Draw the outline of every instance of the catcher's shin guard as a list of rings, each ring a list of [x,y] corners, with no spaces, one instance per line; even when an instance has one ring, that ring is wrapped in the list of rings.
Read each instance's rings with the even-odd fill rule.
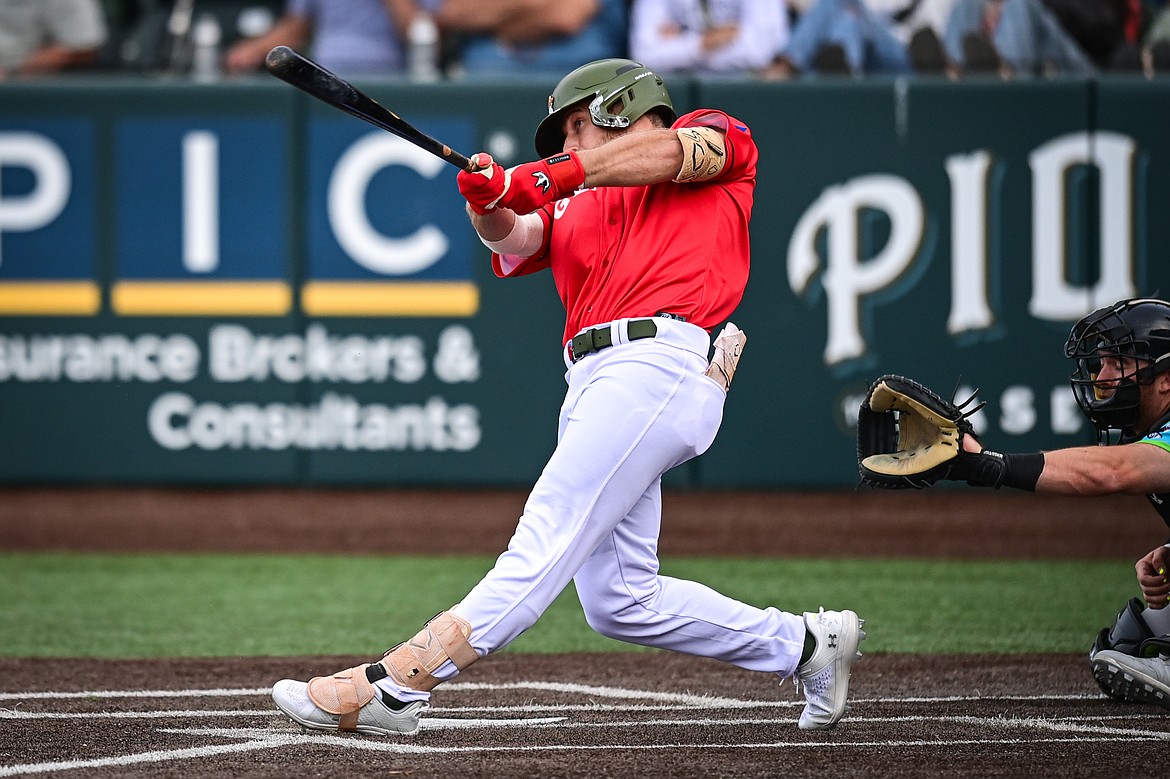
[[[1144,606],[1139,598],[1133,597],[1118,614],[1113,625],[1100,631],[1090,651],[1090,659],[1100,650],[1113,650],[1132,655],[1137,656],[1139,647],[1145,640],[1153,637],[1153,633],[1142,616]]]
[[[1103,693],[1114,699],[1124,700],[1123,691],[1117,688],[1115,676],[1106,665],[1097,661],[1097,656],[1100,652],[1109,650],[1133,656],[1139,656],[1141,646],[1149,639],[1154,638],[1153,634],[1141,615],[1144,608],[1141,600],[1135,597],[1124,606],[1117,616],[1113,625],[1102,629],[1098,634],[1088,654],[1090,670]]]

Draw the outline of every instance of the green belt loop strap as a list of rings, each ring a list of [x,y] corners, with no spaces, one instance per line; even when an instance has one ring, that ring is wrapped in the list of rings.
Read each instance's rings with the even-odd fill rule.
[[[571,360],[575,362],[587,355],[613,345],[611,326],[607,326],[592,328],[574,337],[570,343],[570,350]],[[653,338],[657,333],[657,326],[652,319],[641,319],[628,322],[627,328],[628,340],[633,341],[648,338]]]

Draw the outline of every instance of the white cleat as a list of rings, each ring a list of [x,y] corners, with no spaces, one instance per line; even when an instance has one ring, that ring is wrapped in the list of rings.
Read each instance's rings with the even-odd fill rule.
[[[368,735],[412,735],[418,732],[420,716],[429,708],[429,703],[424,701],[406,703],[394,702],[399,708],[392,708],[378,695],[356,711],[356,722],[346,727],[341,726],[341,716],[324,710],[316,705],[308,692],[308,684],[296,680],[286,679],[276,683],[272,690],[272,697],[277,708],[284,714],[305,728],[317,730],[355,732]]]
[[[1113,650],[1102,650],[1095,653],[1091,661],[1093,675],[1103,690],[1111,697],[1131,703],[1140,703],[1156,705],[1170,710],[1170,658],[1163,656],[1148,658],[1137,657]]]
[[[867,637],[862,627],[865,623],[852,611],[825,611],[822,607],[817,613],[805,612],[804,617],[806,627],[816,640],[816,648],[809,660],[797,668],[795,675],[805,695],[806,703],[798,722],[799,729],[807,730],[832,729],[848,710],[847,698],[851,664],[862,655],[857,646]]]

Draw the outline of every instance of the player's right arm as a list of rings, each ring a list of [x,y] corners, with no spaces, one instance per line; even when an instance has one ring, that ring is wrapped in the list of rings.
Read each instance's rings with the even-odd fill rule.
[[[467,202],[467,213],[473,227],[484,244],[498,254],[528,257],[538,252],[544,244],[546,221],[538,211],[521,215],[500,203],[508,189],[506,178],[511,176],[511,172],[496,165],[488,153],[478,153],[471,158],[479,170],[475,172],[460,172],[458,179],[459,190]]]
[[[500,208],[488,213],[483,214],[477,213],[469,203],[466,210],[473,227],[484,242],[495,242],[505,238],[514,231],[518,217],[515,212],[505,208]]]
[[[460,172],[458,179],[459,190],[467,201],[467,214],[482,243],[493,252],[493,271],[499,276],[523,275],[540,269],[526,262],[542,252],[546,246],[550,227],[549,220],[542,210],[521,215],[499,203],[507,187],[503,177],[511,174],[492,162],[490,155],[479,153],[470,158],[480,168],[476,173]]]

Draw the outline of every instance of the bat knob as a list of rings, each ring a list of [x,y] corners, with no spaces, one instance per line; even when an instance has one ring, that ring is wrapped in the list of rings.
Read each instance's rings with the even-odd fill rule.
[[[487,155],[474,154],[469,157],[464,159],[463,170],[469,173],[474,173],[485,169],[490,166],[491,162],[490,156],[485,164],[481,164],[481,157]],[[449,160],[455,160],[460,156],[448,147],[444,145],[443,149],[444,157]]]
[[[278,75],[288,70],[296,60],[297,56],[295,51],[289,47],[284,45],[278,45],[270,50],[266,57],[265,64],[268,71],[273,74]]]

